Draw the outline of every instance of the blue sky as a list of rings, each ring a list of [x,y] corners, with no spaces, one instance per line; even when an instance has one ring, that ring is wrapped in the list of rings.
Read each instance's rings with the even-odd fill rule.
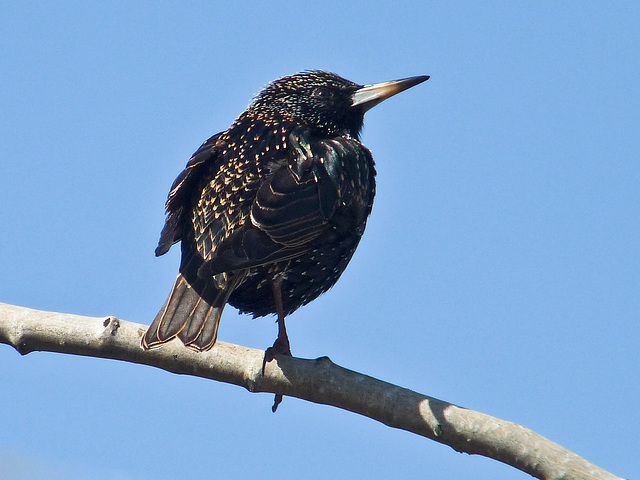
[[[327,69],[362,84],[424,74],[433,78],[368,112],[362,137],[378,164],[378,195],[363,241],[343,277],[329,293],[292,315],[287,322],[294,355],[309,358],[326,355],[343,366],[528,427],[626,479],[640,476],[637,458],[640,391],[640,250],[640,171],[639,4],[635,2],[478,2],[338,3],[89,2],[62,5],[58,2],[4,2],[0,7],[0,203],[0,301],[41,309],[150,323],[168,293],[178,267],[178,250],[156,260],[153,253],[164,218],[163,205],[172,181],[201,142],[227,127],[261,88],[274,78],[306,69]],[[275,416],[270,410],[272,395],[253,395],[240,388],[121,362],[39,353],[21,357],[8,346],[0,346],[0,478],[113,480],[175,478],[185,474],[216,478],[530,478],[495,461],[458,454],[449,448],[338,409],[286,398]],[[277,332],[272,318],[253,320],[227,308],[219,339],[263,349],[272,343]]]

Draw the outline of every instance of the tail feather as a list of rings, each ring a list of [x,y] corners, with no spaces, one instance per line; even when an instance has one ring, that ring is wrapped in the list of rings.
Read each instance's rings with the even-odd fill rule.
[[[171,340],[177,336],[189,347],[199,351],[209,350],[216,341],[219,323],[222,312],[230,294],[233,289],[218,289],[209,281],[201,296],[179,273],[171,292],[164,305],[153,321],[142,340],[142,347],[146,350],[157,347]]]
[[[178,336],[186,345],[202,351],[211,348],[216,341],[219,322],[224,306],[224,302],[220,307],[209,305],[206,301],[199,297],[191,309],[184,324],[183,328],[179,331]]]
[[[178,275],[170,294],[164,304],[148,331],[156,335],[158,342],[166,342],[174,338],[184,327],[183,323],[180,319],[187,319],[189,312],[187,309],[190,303],[200,297],[192,298],[195,293],[190,287],[182,275]]]
[[[224,307],[211,307],[202,300],[194,309],[194,314],[190,317],[187,323],[178,335],[186,346],[199,351],[204,351],[210,349],[214,344],[217,338],[219,323],[220,318]]]

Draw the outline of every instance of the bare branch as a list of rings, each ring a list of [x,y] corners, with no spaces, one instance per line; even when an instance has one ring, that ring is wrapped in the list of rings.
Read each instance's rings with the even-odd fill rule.
[[[175,342],[145,353],[139,345],[147,326],[127,322],[113,317],[97,318],[41,311],[0,303],[0,342],[13,346],[23,355],[35,351],[48,351],[121,360],[153,366],[175,373],[192,375],[242,386],[252,392],[271,392],[296,397],[317,403],[331,405],[366,416],[392,427],[406,430],[447,445],[460,452],[483,455],[503,462],[541,479],[614,479],[618,478],[562,447],[524,427],[442,401],[335,365],[328,357],[311,360],[279,356],[268,364],[262,375],[263,351],[220,342],[211,351],[204,353],[194,352]]]

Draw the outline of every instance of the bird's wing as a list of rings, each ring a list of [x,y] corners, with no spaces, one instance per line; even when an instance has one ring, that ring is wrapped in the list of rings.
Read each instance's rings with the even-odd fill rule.
[[[350,179],[351,165],[372,164],[371,153],[356,140],[342,137],[310,143],[301,138],[292,135],[289,140],[289,161],[284,163],[262,182],[251,206],[250,221],[219,244],[213,256],[200,268],[199,276],[208,276],[294,258],[309,251],[317,237],[331,228],[342,228],[334,214],[341,207],[341,217],[351,214],[346,210],[353,204],[354,189]],[[362,222],[369,213],[373,197],[369,198],[362,200],[367,204],[356,208],[363,211]],[[359,218],[350,219],[344,224],[357,225],[361,223]],[[353,231],[356,236],[362,233]]]
[[[166,211],[167,215],[157,248],[155,252],[156,256],[165,254],[171,246],[181,240],[184,235],[183,229],[184,221],[183,214],[190,215],[190,199],[205,166],[215,164],[217,157],[216,143],[222,133],[218,133],[210,138],[192,155],[185,168],[174,181],[166,203]]]

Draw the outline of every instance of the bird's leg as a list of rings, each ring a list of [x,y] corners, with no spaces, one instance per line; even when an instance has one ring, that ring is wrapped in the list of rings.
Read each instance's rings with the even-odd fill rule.
[[[272,347],[269,347],[266,351],[263,359],[262,372],[264,374],[266,363],[274,359],[276,354],[291,356],[290,344],[286,330],[285,321],[285,317],[282,299],[281,288],[282,278],[275,278],[271,283],[274,300],[276,308],[278,328],[278,336]]]
[[[281,289],[282,279],[278,278],[271,283],[277,315],[278,331],[278,336],[272,347],[276,353],[291,356],[290,344],[286,330],[285,321],[285,317],[282,299],[282,294]]]
[[[262,368],[262,374],[264,375],[266,364],[275,358],[275,354],[279,354],[291,356],[290,344],[286,330],[284,309],[283,307],[281,287],[282,279],[276,277],[271,283],[274,300],[276,308],[278,328],[278,336],[272,347],[269,347],[265,352]],[[283,399],[283,395],[276,393],[274,399],[274,403],[271,410],[275,413],[279,405]]]

